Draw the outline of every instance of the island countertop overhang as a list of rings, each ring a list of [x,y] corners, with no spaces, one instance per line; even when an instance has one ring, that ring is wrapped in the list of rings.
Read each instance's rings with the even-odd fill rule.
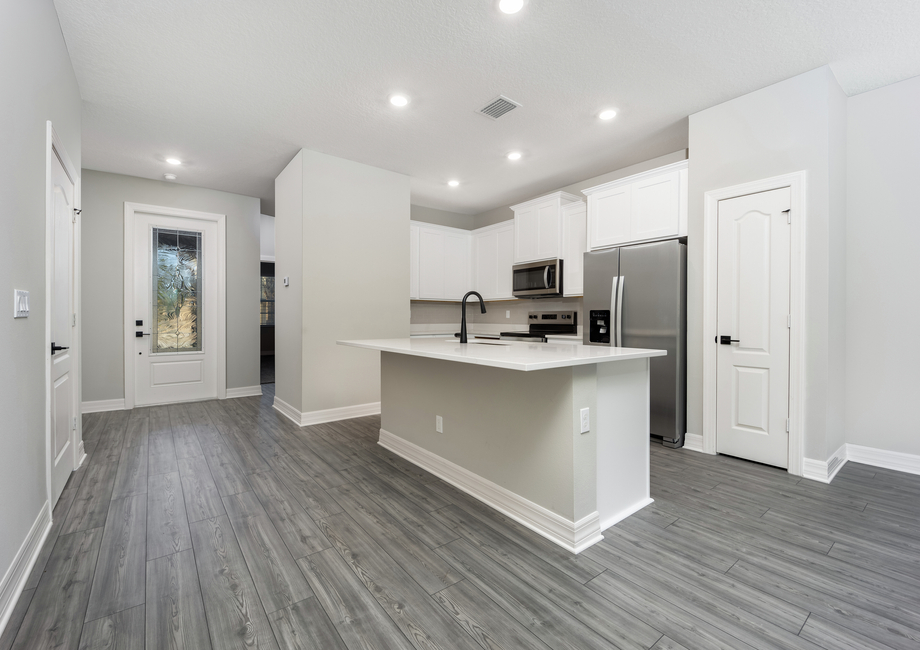
[[[664,350],[574,345],[570,343],[554,344],[503,341],[499,343],[475,343],[461,344],[457,341],[437,339],[420,339],[401,338],[397,339],[348,340],[336,341],[341,345],[448,361],[522,371],[533,371],[663,356],[668,353]]]

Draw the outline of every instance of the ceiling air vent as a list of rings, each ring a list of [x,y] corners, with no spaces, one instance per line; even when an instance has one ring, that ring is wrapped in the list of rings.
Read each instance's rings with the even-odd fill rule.
[[[484,107],[479,110],[480,113],[492,119],[497,119],[512,110],[521,105],[504,96],[499,96]]]

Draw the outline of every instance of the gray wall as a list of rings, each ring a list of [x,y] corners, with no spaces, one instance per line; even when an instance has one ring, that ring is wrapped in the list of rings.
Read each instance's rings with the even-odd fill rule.
[[[258,199],[219,191],[83,169],[83,271],[82,280],[83,302],[83,401],[91,401],[124,398],[124,203],[131,202],[227,214],[227,388],[236,388],[260,385],[260,334],[259,330],[260,256],[260,207]]]
[[[51,120],[73,164],[79,171],[81,158],[81,99],[52,0],[31,0],[27,2],[4,2],[0,11],[0,78],[3,82],[3,96],[0,100],[0,131],[3,149],[0,158],[0,204],[2,208],[3,236],[0,241],[0,293],[8,306],[15,288],[30,291],[30,317],[14,320],[7,310],[0,319],[0,338],[3,348],[0,370],[0,411],[3,415],[0,430],[4,453],[0,454],[0,576],[4,576],[46,502],[45,391],[46,350],[45,345],[45,236],[46,120]]]
[[[414,204],[410,206],[410,219],[416,221],[469,230],[474,229],[474,216],[441,210]]]
[[[524,199],[527,200],[558,191],[564,191],[580,197],[584,200],[581,190],[669,164],[687,159],[688,155],[688,150],[682,150],[645,161],[620,169],[616,170],[563,187]],[[480,228],[515,218],[513,212],[508,205],[475,215],[473,229]]]
[[[840,426],[830,412],[843,403],[842,383],[828,375],[840,371],[845,332],[839,320],[832,325],[828,320],[841,314],[846,279],[840,271],[846,253],[841,250],[846,217],[840,172],[841,140],[846,134],[840,129],[843,95],[830,69],[823,67],[690,116],[690,133],[688,287],[688,432],[702,433],[702,357],[706,343],[702,338],[702,248],[694,244],[702,239],[704,192],[801,170],[807,170],[806,279],[806,388],[805,457],[825,461],[830,453],[828,442],[842,439],[840,430],[827,434],[828,425]]]
[[[848,99],[848,192],[846,320],[847,334],[847,401],[846,405],[847,443],[920,455],[920,427],[915,409],[920,389],[920,346],[916,345],[920,315],[920,293],[916,287],[920,276],[920,210],[915,196],[920,170],[920,77],[914,78]]]
[[[303,363],[304,266],[303,251],[303,151],[300,151],[275,180],[275,232],[276,238],[275,257],[276,291],[275,314],[275,370],[276,398],[302,411]],[[285,288],[282,281],[286,276],[292,283]]]
[[[276,273],[285,274],[291,269],[291,286],[278,291],[275,304],[288,314],[301,292],[302,309],[296,332],[293,327],[276,329],[276,348],[280,356],[288,349],[295,350],[298,336],[302,342],[301,363],[302,385],[299,401],[290,383],[296,381],[286,365],[276,377],[278,397],[303,413],[371,403],[380,401],[379,353],[336,345],[339,339],[395,338],[409,335],[409,246],[410,190],[407,176],[307,150],[299,152],[302,168],[299,198],[296,180],[296,164],[287,168],[276,182],[276,199],[277,259]],[[298,220],[302,229],[302,250],[280,244],[283,239],[296,234]],[[294,276],[297,264],[302,264],[302,274]]]

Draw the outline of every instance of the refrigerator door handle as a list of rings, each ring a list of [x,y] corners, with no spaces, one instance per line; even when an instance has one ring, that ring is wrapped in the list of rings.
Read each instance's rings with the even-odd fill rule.
[[[610,321],[607,323],[610,334],[610,346],[617,347],[617,302],[619,277],[615,275],[612,279],[610,302]]]
[[[615,308],[616,336],[615,347],[622,347],[622,313],[623,297],[625,286],[625,276],[619,276],[616,283],[617,289],[616,303]]]

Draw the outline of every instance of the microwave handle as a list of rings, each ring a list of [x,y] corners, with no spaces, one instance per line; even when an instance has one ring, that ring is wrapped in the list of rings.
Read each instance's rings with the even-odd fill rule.
[[[544,267],[544,288],[546,289],[550,289],[549,278],[549,272],[550,268],[548,264],[547,266]]]

